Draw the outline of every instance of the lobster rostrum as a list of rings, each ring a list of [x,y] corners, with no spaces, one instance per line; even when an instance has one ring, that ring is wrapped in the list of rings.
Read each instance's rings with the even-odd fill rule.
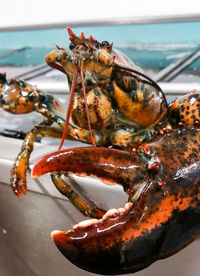
[[[71,42],[69,47],[74,55],[70,55],[65,49],[58,46],[56,50],[45,57],[46,63],[66,74],[70,89],[70,99],[66,119],[62,109],[55,99],[19,80],[7,81],[5,74],[0,74],[0,106],[5,110],[12,113],[24,113],[34,111],[39,112],[47,118],[39,125],[30,130],[26,136],[20,152],[16,160],[11,173],[11,184],[14,192],[19,196],[26,193],[26,172],[30,155],[33,149],[34,139],[38,136],[62,137],[59,150],[44,157],[36,163],[32,171],[32,176],[37,177],[46,173],[51,173],[52,180],[61,193],[68,197],[72,204],[83,214],[92,218],[75,225],[72,230],[65,232],[55,230],[52,234],[52,238],[63,255],[76,265],[86,270],[101,274],[121,274],[135,272],[144,268],[159,259],[165,258],[177,252],[199,237],[200,231],[200,179],[199,153],[200,117],[199,113],[200,99],[200,93],[191,93],[179,99],[168,105],[161,89],[155,82],[146,76],[125,56],[120,52],[115,50],[107,41],[99,42],[92,37],[86,38],[83,33],[79,37],[68,28]],[[121,185],[129,197],[128,202],[123,208],[104,210],[93,204],[87,202],[72,190],[70,186],[62,176],[68,172],[80,175],[96,176],[105,181]],[[78,140],[99,146],[61,150],[62,145],[65,138]],[[52,127],[53,122],[58,124],[58,128]],[[69,123],[70,115],[73,123]]]

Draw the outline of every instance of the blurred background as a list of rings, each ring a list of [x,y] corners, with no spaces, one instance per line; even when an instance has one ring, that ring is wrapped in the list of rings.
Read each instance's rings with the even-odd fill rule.
[[[70,26],[77,35],[84,31],[86,37],[91,34],[99,41],[107,40],[133,60],[135,64],[143,69],[145,73],[159,83],[166,95],[168,102],[195,89],[200,89],[200,8],[199,1],[192,0],[188,1],[171,0],[163,2],[154,0],[148,1],[141,0],[137,3],[131,0],[117,1],[104,1],[96,2],[88,0],[82,1],[46,1],[14,1],[8,0],[1,3],[0,30],[0,72],[7,72],[7,78],[18,77],[59,98],[64,107],[68,104],[68,87],[66,77],[61,73],[48,67],[44,62],[44,56],[54,49],[56,44],[67,49],[69,44],[66,26]],[[9,185],[10,169],[20,149],[22,140],[16,138],[18,132],[25,132],[43,119],[39,114],[21,115],[15,116],[0,110],[0,223],[0,275],[6,276],[31,275],[61,275],[94,275],[75,267],[64,258],[56,248],[51,240],[50,233],[54,229],[67,230],[83,218],[71,205],[66,199],[57,192],[47,175],[34,182],[28,174],[29,194],[21,200],[14,196]],[[179,253],[165,260],[159,261],[142,271],[134,274],[138,276],[169,275],[177,276],[200,275],[200,270],[198,262],[200,256],[199,241],[197,241]],[[126,196],[119,187],[109,187],[94,179],[83,179],[79,177],[71,176],[72,185],[99,205],[106,208],[123,206],[126,200]],[[41,156],[56,149],[58,141],[44,138],[37,142],[31,160],[32,164]],[[65,147],[84,146],[80,143],[67,141]]]

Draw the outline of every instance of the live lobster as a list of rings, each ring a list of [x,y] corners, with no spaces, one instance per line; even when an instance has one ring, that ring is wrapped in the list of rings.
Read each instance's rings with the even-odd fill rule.
[[[79,37],[68,27],[71,43],[69,47],[73,53],[72,57],[63,47],[59,47],[44,58],[48,64],[66,74],[70,88],[70,100],[67,114],[65,119],[63,110],[55,99],[19,80],[7,81],[5,74],[0,74],[0,106],[5,110],[12,113],[27,113],[34,110],[43,114],[46,118],[42,123],[28,132],[11,173],[11,183],[14,193],[19,196],[26,193],[26,172],[30,155],[33,149],[34,139],[38,136],[63,137],[58,151],[47,155],[36,163],[31,173],[34,178],[46,173],[51,173],[53,182],[62,194],[68,197],[74,206],[85,215],[93,218],[75,225],[73,229],[67,232],[55,231],[52,234],[53,239],[59,249],[71,262],[85,270],[101,274],[114,274],[133,273],[146,267],[156,260],[168,257],[180,250],[200,236],[200,166],[199,162],[200,136],[200,96],[198,92],[191,93],[168,104],[161,88],[138,68],[125,56],[120,52],[113,49],[113,45],[105,41],[101,43],[92,37],[86,38],[82,32]],[[130,198],[124,208],[104,210],[87,202],[77,194],[73,190],[62,176],[70,172],[77,174],[96,176],[104,180],[121,185]],[[61,150],[65,138],[78,140],[93,144],[93,147],[77,148]],[[60,128],[51,127],[54,121]],[[71,116],[73,124],[69,122]]]

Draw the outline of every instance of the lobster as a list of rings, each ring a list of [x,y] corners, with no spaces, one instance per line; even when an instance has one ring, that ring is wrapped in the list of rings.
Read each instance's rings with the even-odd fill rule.
[[[200,99],[199,92],[191,93],[168,104],[161,88],[138,68],[125,56],[120,52],[113,49],[113,45],[106,41],[100,43],[91,36],[87,39],[82,32],[79,37],[68,27],[71,42],[69,48],[73,53],[72,57],[64,48],[58,46],[56,50],[45,57],[46,62],[52,67],[61,71],[66,74],[70,88],[70,99],[67,113],[65,119],[63,110],[57,100],[22,81],[14,79],[7,81],[5,74],[0,74],[0,106],[5,110],[12,113],[27,113],[35,110],[44,115],[46,119],[27,133],[20,152],[14,164],[11,174],[11,184],[14,192],[18,197],[26,193],[26,172],[30,155],[33,149],[34,139],[38,136],[61,137],[61,143],[57,152],[51,153],[41,158],[34,166],[32,172],[32,178],[38,177],[46,173],[51,173],[52,180],[61,193],[68,197],[72,204],[83,214],[91,218],[76,225],[68,232],[54,231],[51,236],[58,248],[66,258],[76,265],[85,270],[101,274],[117,274],[132,273],[142,269],[159,259],[165,258],[177,252],[199,237],[200,233],[200,192],[199,153],[200,117],[199,113]],[[76,193],[62,176],[70,172],[83,175],[97,176],[104,181],[120,184],[128,195],[128,203],[122,208],[106,210],[87,202]],[[93,147],[76,148],[61,150],[65,138],[91,143]],[[59,128],[51,125],[56,122]],[[71,116],[73,124],[69,121]]]

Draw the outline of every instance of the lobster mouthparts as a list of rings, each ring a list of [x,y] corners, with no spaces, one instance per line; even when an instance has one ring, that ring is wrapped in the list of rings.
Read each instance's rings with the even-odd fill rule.
[[[122,208],[109,210],[102,218],[87,220],[75,225],[73,229],[66,232],[54,231],[52,237],[57,246],[64,256],[74,264],[85,270],[101,274],[119,274],[135,272],[142,269],[158,259],[164,258],[177,252],[200,236],[200,171],[198,142],[200,137],[199,129],[193,128],[189,129],[175,130],[161,137],[151,144],[142,145],[143,149],[142,154],[134,154],[129,152],[106,148],[77,148],[60,151],[45,156],[35,164],[32,173],[33,178],[48,172],[53,173],[57,172],[64,173],[68,172],[92,175],[121,184],[129,196],[129,202]],[[145,150],[153,153],[149,158],[145,154]]]

